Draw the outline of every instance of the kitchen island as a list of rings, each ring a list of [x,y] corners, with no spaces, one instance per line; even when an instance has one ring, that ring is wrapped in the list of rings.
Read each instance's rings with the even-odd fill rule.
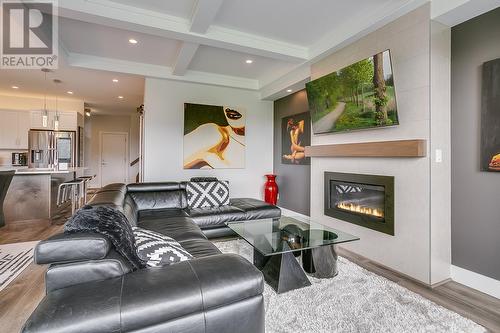
[[[14,223],[19,221],[38,220],[54,220],[60,217],[67,209],[68,204],[57,207],[57,194],[59,185],[64,182],[83,175],[84,168],[69,168],[65,170],[50,168],[2,167],[1,170],[16,170],[4,202],[4,211],[6,223]]]

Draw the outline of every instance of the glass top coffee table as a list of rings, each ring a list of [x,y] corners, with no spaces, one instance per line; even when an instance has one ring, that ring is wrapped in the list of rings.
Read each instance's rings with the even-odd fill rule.
[[[226,225],[252,246],[254,250],[254,265],[262,271],[266,281],[277,293],[281,293],[311,285],[309,280],[305,273],[306,272],[317,278],[327,278],[337,276],[337,255],[333,245],[358,240],[356,236],[325,226],[311,220],[306,222],[290,217],[283,216],[278,219],[267,219],[247,221],[230,222]],[[302,265],[296,259],[301,256]]]

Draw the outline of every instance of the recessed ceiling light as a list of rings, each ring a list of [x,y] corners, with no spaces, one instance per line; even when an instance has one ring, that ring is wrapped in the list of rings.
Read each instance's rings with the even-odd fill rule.
[[[14,85],[13,87],[12,85],[12,89],[19,89],[19,87]]]
[[[248,64],[252,64],[253,62],[253,60],[249,59],[248,58],[245,62]]]
[[[290,93],[291,91],[292,93],[292,89],[287,89],[286,91]]]
[[[135,39],[129,39],[129,43],[133,44],[137,44],[139,42]]]
[[[73,95],[73,91],[67,91],[68,94]]]
[[[119,99],[123,99],[125,97],[121,96],[118,96]]]
[[[113,79],[112,82],[117,83],[118,81],[118,79]]]

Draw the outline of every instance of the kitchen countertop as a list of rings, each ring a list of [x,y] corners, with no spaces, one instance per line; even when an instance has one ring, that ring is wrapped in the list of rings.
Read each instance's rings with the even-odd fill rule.
[[[4,166],[0,167],[0,171],[16,170],[16,175],[30,175],[53,174],[66,174],[74,172],[79,172],[84,170],[88,168],[82,167],[72,167],[65,170],[60,170],[56,168],[29,168],[25,166],[14,166],[10,167]]]

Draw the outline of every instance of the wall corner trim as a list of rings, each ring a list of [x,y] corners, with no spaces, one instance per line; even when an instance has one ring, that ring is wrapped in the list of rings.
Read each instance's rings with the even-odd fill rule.
[[[454,281],[462,284],[494,297],[500,299],[500,281],[474,272],[457,266],[451,265],[451,277]]]

